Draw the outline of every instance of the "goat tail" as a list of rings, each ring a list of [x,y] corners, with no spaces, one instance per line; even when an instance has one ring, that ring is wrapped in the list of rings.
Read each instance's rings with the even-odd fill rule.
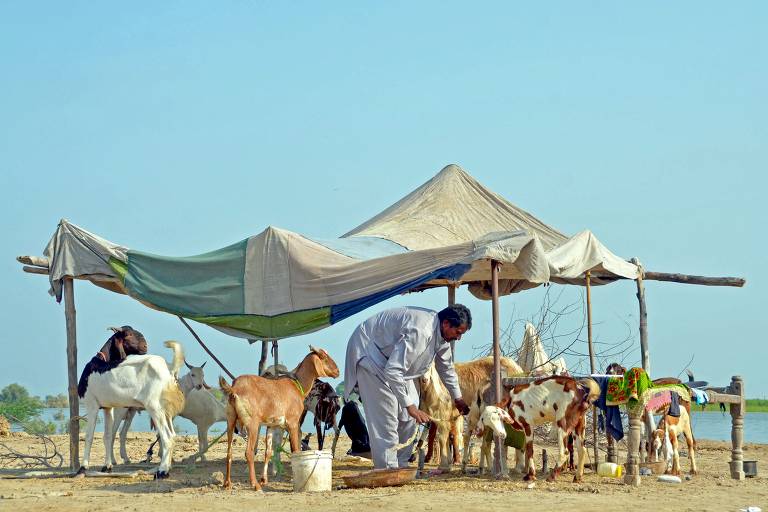
[[[181,368],[184,363],[184,354],[183,349],[180,343],[172,340],[164,341],[164,346],[172,350],[173,352],[173,359],[172,363],[169,367],[170,372],[174,377],[178,379],[178,375]]]
[[[590,378],[583,378],[578,381],[580,385],[588,391],[588,395],[585,399],[589,404],[593,404],[594,402],[598,400],[601,394],[600,387],[594,379]]]
[[[224,378],[223,376],[219,376],[219,385],[223,393],[228,396],[232,394],[232,389],[231,387]]]
[[[184,409],[185,401],[185,397],[181,389],[176,380],[171,380],[163,391],[160,400],[162,409],[169,423]]]

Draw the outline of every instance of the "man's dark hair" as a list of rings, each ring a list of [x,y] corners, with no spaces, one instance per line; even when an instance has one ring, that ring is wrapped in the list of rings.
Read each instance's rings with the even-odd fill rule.
[[[443,320],[447,320],[452,327],[458,327],[462,325],[466,325],[468,331],[472,326],[472,316],[470,310],[465,306],[461,304],[453,304],[438,312],[438,317],[441,323]]]

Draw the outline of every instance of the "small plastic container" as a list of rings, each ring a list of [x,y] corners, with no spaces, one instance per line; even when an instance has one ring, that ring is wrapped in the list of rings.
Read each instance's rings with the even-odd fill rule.
[[[608,462],[603,462],[598,465],[597,472],[599,476],[617,478],[621,478],[623,473],[623,466],[619,464]]]

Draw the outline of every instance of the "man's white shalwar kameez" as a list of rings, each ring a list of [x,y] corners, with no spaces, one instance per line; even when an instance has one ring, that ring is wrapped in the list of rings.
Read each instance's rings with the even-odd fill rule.
[[[345,395],[347,399],[357,383],[364,408],[375,469],[406,467],[413,448],[409,446],[394,452],[393,447],[411,438],[417,426],[415,420],[408,415],[406,408],[410,405],[419,405],[419,394],[414,380],[427,372],[433,361],[440,376],[453,399],[460,398],[461,394],[451,355],[450,344],[442,338],[437,312],[427,309],[411,307],[404,307],[386,310],[370,318],[358,326],[351,336],[347,348],[345,364]]]

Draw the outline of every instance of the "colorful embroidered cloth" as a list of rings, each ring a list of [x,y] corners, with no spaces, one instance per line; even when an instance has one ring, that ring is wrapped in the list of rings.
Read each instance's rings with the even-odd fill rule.
[[[632,368],[625,373],[623,378],[611,379],[608,384],[606,400],[606,405],[619,405],[629,403],[630,406],[634,407],[638,400],[642,398],[645,391],[652,387],[652,383],[646,372],[641,368]]]

